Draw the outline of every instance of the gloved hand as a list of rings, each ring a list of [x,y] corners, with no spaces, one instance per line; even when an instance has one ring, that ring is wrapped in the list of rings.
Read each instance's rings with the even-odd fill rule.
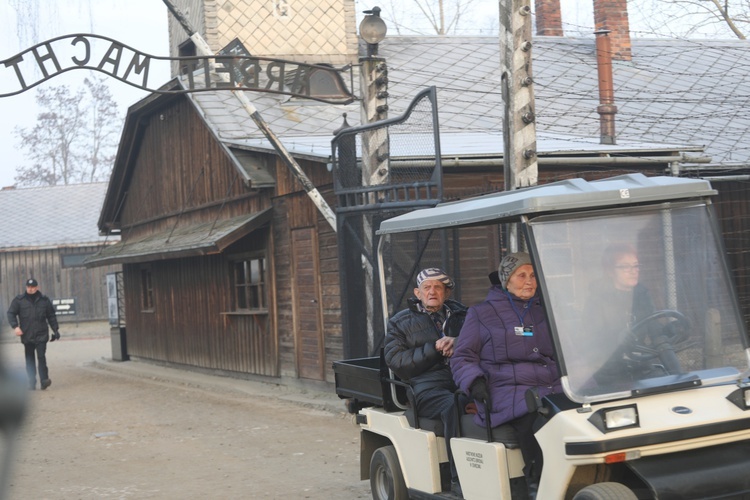
[[[479,401],[485,401],[489,399],[489,394],[488,392],[485,378],[479,377],[472,383],[469,389],[472,399]]]
[[[56,340],[60,339],[60,334],[58,330],[51,335],[50,341],[53,342]]]

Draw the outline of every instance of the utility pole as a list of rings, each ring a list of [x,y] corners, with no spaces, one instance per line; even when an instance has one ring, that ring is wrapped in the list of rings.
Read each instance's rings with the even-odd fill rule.
[[[504,179],[505,191],[537,184],[538,173],[532,65],[532,26],[530,0],[499,0],[500,16],[500,38],[502,63],[502,93],[505,112],[503,125],[504,145]]]
[[[235,95],[258,127],[273,146],[277,153],[292,171],[296,178],[303,186],[308,195],[335,232],[337,231],[336,217],[334,212],[298,164],[271,129],[251,102],[244,91],[230,91]],[[203,37],[193,29],[186,17],[177,8],[171,0],[163,0],[170,12],[181,25],[195,45],[197,53],[202,56],[211,56],[215,55]],[[226,73],[216,73],[212,67],[211,75],[228,82],[230,78]]]
[[[500,22],[500,50],[502,62],[502,95],[505,113],[503,123],[504,155],[504,189],[508,191],[521,187],[537,185],[538,172],[532,67],[531,48],[532,28],[530,0],[499,0]],[[520,235],[515,224],[509,224],[506,230],[508,241],[508,250],[514,252],[519,250]]]

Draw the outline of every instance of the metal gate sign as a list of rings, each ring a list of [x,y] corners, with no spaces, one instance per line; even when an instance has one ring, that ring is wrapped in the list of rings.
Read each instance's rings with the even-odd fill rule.
[[[228,52],[214,56],[199,56],[171,58],[147,54],[107,37],[91,34],[70,34],[50,39],[0,62],[0,98],[21,93],[65,72],[80,69],[99,71],[137,88],[156,93],[181,93],[219,90],[248,90],[284,94],[338,104],[349,104],[355,98],[346,86],[342,74],[348,71],[351,79],[351,66],[336,68],[325,65],[314,65]],[[175,61],[181,69],[183,89],[167,90],[159,88],[164,82],[153,82],[148,78],[152,65],[171,65]],[[213,71],[228,74],[230,82],[210,77]]]

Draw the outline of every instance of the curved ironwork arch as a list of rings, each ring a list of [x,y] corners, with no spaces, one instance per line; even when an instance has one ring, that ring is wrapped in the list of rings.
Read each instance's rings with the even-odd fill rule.
[[[35,45],[7,59],[0,60],[0,98],[17,95],[61,74],[78,69],[86,69],[100,72],[139,89],[162,94],[173,94],[222,90],[235,90],[264,92],[288,95],[335,104],[348,104],[356,98],[349,90],[342,75],[348,71],[351,82],[351,66],[336,68],[326,65],[315,65],[235,53],[212,56],[166,57],[146,53],[108,37],[94,34],[70,34],[53,38]],[[181,70],[182,89],[166,89],[161,87],[164,82],[152,86],[149,75],[152,64],[163,63],[167,64],[178,63]],[[226,73],[229,78],[228,83],[215,77],[216,73]]]

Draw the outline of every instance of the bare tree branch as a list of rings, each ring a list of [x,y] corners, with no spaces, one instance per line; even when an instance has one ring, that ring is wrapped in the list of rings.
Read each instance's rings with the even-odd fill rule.
[[[460,28],[462,20],[471,12],[476,0],[412,0],[408,3],[389,0],[386,8],[382,10],[381,15],[386,22],[389,28],[395,30],[396,34],[401,35],[413,34],[418,35],[441,35],[456,34]],[[494,25],[490,22],[486,31],[491,32]]]
[[[728,26],[733,33],[740,39],[746,39],[745,35],[739,30],[733,21],[732,17],[730,17],[728,10],[729,4],[728,0],[726,0],[726,4],[722,7],[718,0],[709,0],[715,7],[717,12]]]
[[[35,98],[40,111],[36,125],[30,128],[15,128],[15,134],[20,141],[19,145],[32,165],[17,167],[15,179],[19,185],[28,186],[68,184],[106,180],[111,172],[122,123],[116,104],[102,77],[85,79],[85,88],[80,88],[74,93],[65,85],[57,87],[42,87],[38,89]]]
[[[632,0],[630,7],[631,11],[649,12],[649,16],[644,16],[644,21],[656,34],[686,37],[698,34],[706,35],[723,36],[731,35],[740,39],[746,39],[746,28],[750,19],[750,3],[746,0]],[[678,28],[665,31],[665,26],[677,26]]]

